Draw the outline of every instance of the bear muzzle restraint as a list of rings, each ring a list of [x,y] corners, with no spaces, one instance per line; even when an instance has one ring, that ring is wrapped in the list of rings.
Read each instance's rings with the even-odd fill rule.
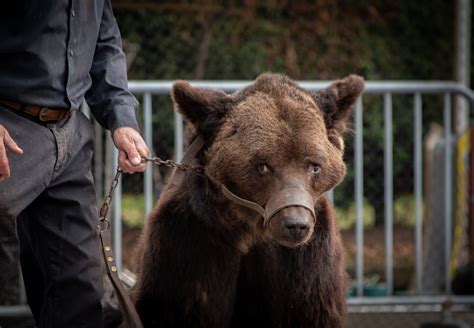
[[[314,221],[316,221],[316,216],[314,208],[314,201],[312,195],[306,190],[298,188],[289,188],[283,189],[276,193],[269,199],[264,207],[260,206],[258,203],[247,200],[236,195],[223,185],[221,185],[222,192],[226,198],[240,205],[253,210],[260,214],[264,220],[263,224],[265,229],[273,216],[283,209],[290,207],[302,207],[308,210],[312,215]]]

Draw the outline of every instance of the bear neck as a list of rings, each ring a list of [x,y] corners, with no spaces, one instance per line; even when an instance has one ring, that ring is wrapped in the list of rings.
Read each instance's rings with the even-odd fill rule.
[[[250,247],[255,243],[256,239],[252,232],[253,230],[249,222],[255,222],[257,214],[247,209],[242,208],[224,197],[219,187],[212,182],[208,177],[188,174],[180,187],[184,193],[191,210],[197,218],[210,232],[219,236],[224,243],[231,245],[243,253],[247,253]]]

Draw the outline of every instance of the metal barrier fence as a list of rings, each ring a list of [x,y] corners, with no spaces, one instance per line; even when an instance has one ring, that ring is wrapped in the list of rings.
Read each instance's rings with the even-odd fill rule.
[[[463,304],[474,304],[474,296],[452,296],[450,267],[451,253],[453,208],[451,195],[453,183],[452,170],[452,149],[451,145],[452,135],[452,110],[451,99],[454,94],[466,99],[470,107],[474,109],[474,92],[464,86],[451,82],[434,82],[419,81],[415,82],[367,82],[364,95],[356,101],[354,120],[355,137],[354,142],[354,189],[356,213],[355,228],[356,251],[355,270],[356,297],[349,297],[348,305],[366,306],[377,305],[420,305]],[[423,97],[427,94],[444,94],[444,137],[447,141],[444,153],[444,181],[446,190],[444,194],[445,254],[445,289],[443,295],[429,296],[421,294],[422,270],[422,248],[423,182],[422,127]],[[414,102],[413,114],[414,120],[414,163],[415,227],[415,256],[416,296],[393,296],[393,156],[392,119],[393,113],[392,96],[401,94],[413,96]],[[364,277],[364,264],[363,249],[364,239],[363,216],[364,183],[363,178],[363,96],[373,94],[383,96],[384,120],[384,191],[385,213],[385,273],[387,289],[387,297],[363,297]],[[143,96],[142,107],[144,137],[147,144],[151,146],[153,137],[152,120],[152,95],[169,95],[173,81],[131,81],[128,86],[134,94]],[[114,248],[119,269],[122,269],[122,234],[121,211],[122,189],[119,183],[113,201],[113,219]],[[227,92],[232,92],[242,88],[251,83],[251,81],[190,81],[195,86],[217,88]],[[181,115],[174,113],[174,145],[176,160],[183,156],[183,123]],[[153,180],[151,164],[144,174],[144,192],[145,214],[150,213],[153,205]],[[309,91],[317,91],[330,85],[329,81],[303,81],[298,84]],[[0,314],[21,312],[22,307],[0,307]],[[113,171],[117,164],[117,153],[114,157]],[[330,192],[331,200],[334,195]]]

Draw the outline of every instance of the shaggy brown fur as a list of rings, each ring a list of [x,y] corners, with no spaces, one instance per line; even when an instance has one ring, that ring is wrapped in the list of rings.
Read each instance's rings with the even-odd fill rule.
[[[177,108],[191,124],[191,140],[198,134],[205,138],[205,145],[195,162],[205,166],[206,177],[188,174],[179,185],[168,187],[150,216],[143,233],[138,254],[138,279],[134,294],[135,305],[146,327],[251,327],[342,327],[345,309],[346,280],[343,251],[332,208],[325,193],[340,182],[345,174],[342,137],[353,103],[363,90],[364,84],[362,77],[352,76],[333,83],[330,87],[315,94],[305,91],[285,76],[267,73],[258,77],[254,84],[230,96],[220,91],[196,88],[183,81],[176,82],[173,89],[173,99]],[[288,248],[280,245],[278,233],[285,218],[275,216],[267,229],[263,229],[262,218],[257,214],[224,198],[217,186],[222,183],[238,195],[264,205],[274,193],[284,188],[297,186],[309,191],[314,199],[316,218],[302,246]],[[263,164],[268,169],[262,173],[260,169]],[[315,167],[321,168],[318,174]]]

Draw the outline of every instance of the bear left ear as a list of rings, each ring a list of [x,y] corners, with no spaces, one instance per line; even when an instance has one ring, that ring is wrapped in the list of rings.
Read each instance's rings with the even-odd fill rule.
[[[171,93],[172,98],[178,112],[184,115],[186,119],[198,128],[202,126],[207,121],[221,117],[225,112],[226,104],[230,97],[222,90],[195,87],[191,86],[188,82],[180,80],[174,83]]]
[[[347,123],[352,111],[352,107],[356,100],[361,94],[365,87],[365,83],[362,77],[355,75],[351,75],[343,79],[333,82],[330,86],[313,94],[313,98],[317,103],[323,113],[327,129],[330,134],[336,132],[340,137],[347,129]]]

